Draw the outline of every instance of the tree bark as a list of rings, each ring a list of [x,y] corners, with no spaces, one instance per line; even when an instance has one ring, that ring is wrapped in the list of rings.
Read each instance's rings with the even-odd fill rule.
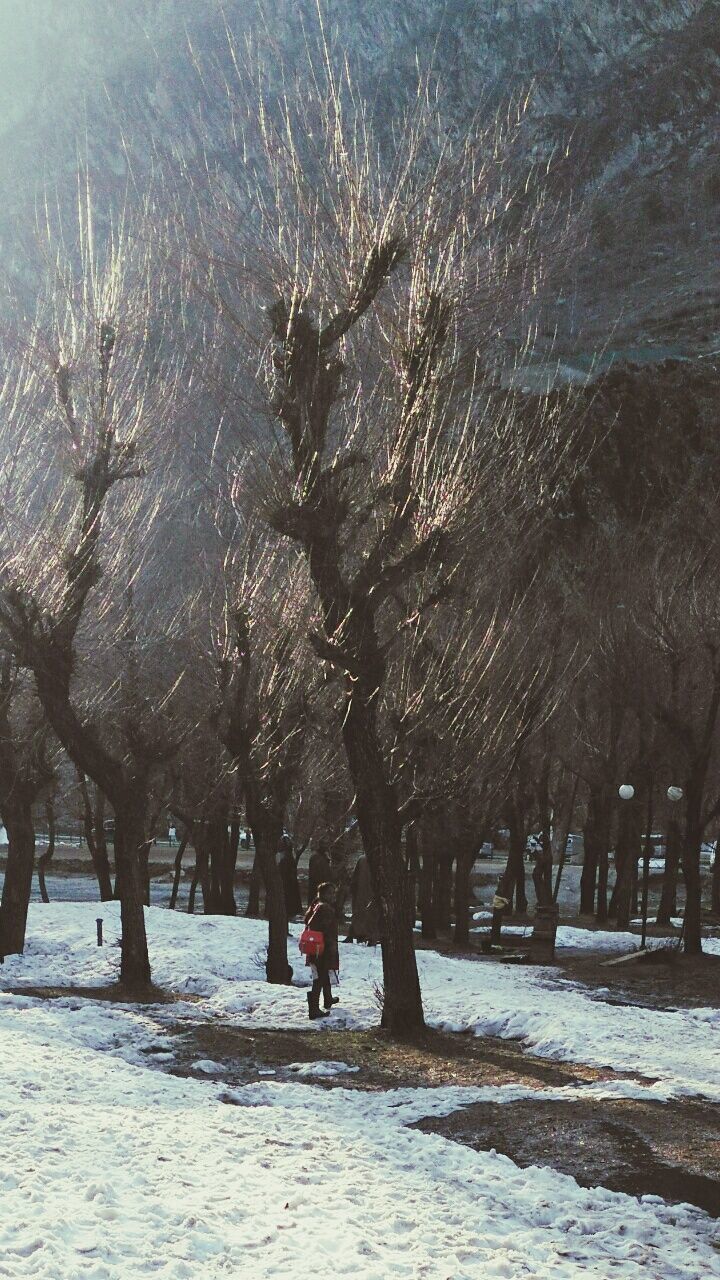
[[[269,983],[281,985],[292,982],[292,969],[288,962],[287,947],[287,914],[283,883],[277,860],[277,852],[283,832],[282,818],[268,814],[266,807],[255,802],[252,793],[252,785],[248,785],[246,792],[247,812],[253,835],[258,860],[266,892],[266,912],[268,920],[268,949],[266,965],[266,975]]]
[[[172,890],[169,904],[169,908],[173,910],[176,908],[182,871],[182,865],[183,857],[189,841],[189,829],[186,828],[185,832],[181,838],[175,858]]]
[[[460,844],[457,851],[455,882],[455,917],[454,940],[455,946],[469,946],[471,888],[470,879],[475,862],[483,842],[475,839],[465,838]]]
[[[513,895],[515,903],[514,910],[516,914],[526,914],[528,905],[525,887],[525,858],[527,835],[525,824],[521,819],[516,802],[514,800],[507,806],[507,817],[509,832],[509,849],[507,863],[504,875],[504,882],[508,890],[507,894],[512,911]]]
[[[245,914],[247,918],[259,918],[261,913],[260,910],[260,896],[262,884],[262,874],[256,847],[250,876],[249,885],[248,903]]]
[[[720,838],[715,842],[715,848],[713,872],[711,886],[711,910],[714,915],[720,916]]]
[[[682,868],[686,892],[684,927],[684,952],[689,955],[697,955],[702,953],[701,892],[702,886],[700,871],[700,855],[703,831],[702,820],[702,799],[704,776],[702,781],[692,776],[685,788],[686,800],[685,827],[682,846]]]
[[[52,860],[54,854],[56,839],[56,822],[54,802],[51,797],[46,803],[46,816],[48,828],[48,843],[45,851],[38,860],[37,867],[38,884],[42,901],[47,904],[50,900],[46,885],[45,876],[46,871]]]
[[[32,802],[30,796],[23,794],[23,788],[17,786],[12,795],[4,797],[0,809],[2,820],[8,835],[8,853],[0,909],[0,953],[5,955],[22,954],[24,950],[28,910],[31,893],[35,851],[35,835],[32,814]]]
[[[553,902],[557,904],[560,888],[567,853],[567,845],[571,834],[580,775],[576,774],[574,779],[573,786],[568,806],[566,822],[562,830],[561,845],[553,893]]]
[[[115,803],[115,857],[120,889],[122,942],[121,951],[121,982],[134,989],[150,984],[151,974],[148,953],[144,905],[144,887],[141,866],[141,851],[145,841],[145,827],[147,799],[140,783],[136,787],[129,790],[122,803]]]
[[[404,1035],[424,1028],[423,1009],[413,940],[414,918],[410,878],[403,859],[401,846],[402,824],[395,790],[386,779],[376,715],[376,687],[369,688],[363,679],[347,683],[347,708],[342,720],[342,730],[349,770],[356,789],[356,809],[360,831],[380,909],[384,991],[381,1025],[394,1034]]]
[[[583,865],[580,882],[580,914],[589,915],[594,914],[598,863],[598,839],[596,806],[592,793],[588,805],[588,811],[584,829],[584,846]]]
[[[85,838],[98,882],[101,901],[107,901],[114,898],[106,843],[103,829],[100,843],[98,839],[98,829],[96,815],[91,804],[86,777],[83,771],[78,768],[77,775],[83,810],[83,826]],[[104,809],[100,807],[100,822],[102,825]],[[96,786],[96,804],[98,793],[102,794]]]
[[[671,924],[671,919],[677,916],[677,884],[682,848],[682,843],[679,825],[676,819],[672,818],[667,822],[665,861],[661,897],[657,915],[657,923],[667,925]]]
[[[616,881],[609,909],[610,916],[614,915],[619,929],[627,930],[631,920],[633,888],[633,871],[637,880],[637,863],[642,851],[642,813],[638,799],[623,802],[623,807],[620,812],[616,845]]]
[[[608,918],[608,889],[610,833],[611,813],[609,796],[604,789],[599,798],[598,829],[598,873],[596,919],[597,923],[605,923]]]
[[[411,884],[411,893],[413,914],[417,918],[418,891],[421,878],[421,866],[417,825],[414,821],[407,826],[405,833],[406,865]]]
[[[450,931],[451,923],[452,885],[453,881],[452,869],[453,865],[453,851],[445,847],[441,850],[436,847],[433,872],[433,898],[436,927],[442,932]]]
[[[419,838],[422,860],[421,865],[420,896],[421,934],[423,939],[433,941],[437,936],[437,928],[433,890],[435,853],[434,834],[431,824],[427,818],[422,825]]]

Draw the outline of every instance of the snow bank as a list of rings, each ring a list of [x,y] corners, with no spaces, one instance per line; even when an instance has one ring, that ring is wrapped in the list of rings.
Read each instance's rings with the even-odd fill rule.
[[[19,1280],[221,1279],[262,1280],[313,1272],[358,1280],[466,1280],[510,1278],[620,1280],[688,1280],[719,1275],[716,1224],[698,1210],[596,1189],[582,1190],[573,1179],[544,1168],[522,1169],[493,1151],[477,1153],[442,1138],[405,1129],[406,1120],[458,1104],[468,1090],[421,1090],[368,1095],[339,1090],[323,1093],[306,1084],[261,1084],[233,1091],[226,1104],[219,1083],[177,1078],[122,1059],[120,1045],[135,1060],[156,1049],[146,1017],[131,1009],[6,996],[0,1000],[0,1036],[5,1055],[0,1082],[0,1274]]]
[[[535,1053],[548,1058],[605,1066],[659,1080],[675,1094],[697,1094],[720,1100],[720,1012],[714,1009],[681,1009],[669,1012],[606,1004],[600,992],[592,993],[565,979],[553,968],[511,966],[442,957],[428,950],[417,954],[428,1024],[439,1028],[518,1039]],[[267,925],[258,921],[177,914],[158,908],[149,908],[147,922],[154,980],[178,999],[156,1011],[160,1016],[206,1019],[215,1017],[248,1027],[291,1027],[317,1033],[341,1026],[361,1028],[377,1024],[378,1013],[374,991],[381,975],[379,950],[347,945],[341,947],[342,980],[340,998],[330,1019],[309,1023],[304,996],[296,987],[271,987],[264,981],[263,960]],[[103,984],[116,978],[119,966],[119,913],[117,904],[57,903],[31,906],[26,956],[9,958],[0,973],[2,986]],[[102,913],[108,945],[99,949],[95,943],[95,916]],[[307,982],[299,955],[290,944],[297,981]]]

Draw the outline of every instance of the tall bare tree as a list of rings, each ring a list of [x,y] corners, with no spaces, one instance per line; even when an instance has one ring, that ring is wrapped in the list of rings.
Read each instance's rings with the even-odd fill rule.
[[[140,856],[144,842],[149,783],[153,772],[172,748],[162,716],[169,694],[167,684],[159,692],[137,672],[142,644],[136,619],[127,608],[128,591],[138,579],[161,499],[142,485],[153,435],[172,412],[174,350],[168,342],[159,307],[161,288],[144,242],[132,249],[125,231],[110,236],[104,250],[95,249],[92,216],[85,212],[80,221],[79,261],[59,250],[47,296],[41,300],[36,320],[14,338],[15,362],[5,384],[3,399],[5,521],[0,577],[0,625],[17,661],[31,670],[46,719],[77,768],[103,790],[115,813],[115,852],[122,920],[121,978],[137,985],[150,981]],[[98,670],[97,658],[108,644],[115,646],[115,668],[104,691],[87,697],[86,673]]]

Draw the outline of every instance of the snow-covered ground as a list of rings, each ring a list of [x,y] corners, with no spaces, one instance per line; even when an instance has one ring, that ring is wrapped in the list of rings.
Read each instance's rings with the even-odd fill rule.
[[[309,1084],[264,1082],[229,1091],[209,1073],[202,1081],[173,1077],[148,1066],[148,1051],[171,1053],[146,1015],[136,1010],[69,998],[50,1002],[0,995],[0,1041],[4,1048],[0,1086],[0,1275],[15,1280],[222,1280],[261,1280],[313,1274],[368,1280],[529,1280],[610,1280],[693,1280],[720,1275],[717,1223],[689,1206],[669,1207],[655,1197],[635,1198],[601,1189],[582,1190],[573,1179],[544,1168],[521,1169],[495,1151],[475,1152],[438,1136],[407,1129],[406,1124],[425,1115],[446,1113],[480,1096],[503,1103],[524,1092],[515,1088],[404,1090],[368,1095],[339,1088],[325,1093]]]
[[[704,1007],[670,1012],[604,1003],[603,992],[589,992],[549,967],[515,966],[443,957],[432,951],[421,951],[418,958],[427,1022],[434,1027],[518,1039],[535,1053],[548,1058],[605,1066],[657,1081],[656,1096],[687,1093],[720,1100],[720,1011]],[[146,914],[154,981],[175,994],[184,1018],[217,1018],[242,1026],[294,1028],[315,1032],[325,1025],[308,1023],[304,992],[296,987],[271,987],[264,981],[263,956],[267,926],[261,921],[185,915],[151,907]],[[54,903],[31,905],[26,953],[23,957],[9,957],[0,972],[0,986],[103,984],[116,978],[119,966],[119,909],[116,903]],[[332,1014],[331,1025],[360,1028],[375,1025],[378,1019],[376,990],[381,974],[379,950],[341,945],[341,1003]],[[636,945],[634,936],[596,933],[590,935],[594,947]],[[101,910],[107,946],[96,947],[95,919]],[[305,971],[291,943],[296,979],[305,983]],[[178,1005],[161,1005],[159,1017],[177,1017]],[[581,930],[560,930],[571,937],[575,946]],[[708,949],[720,950],[720,941],[707,942]]]

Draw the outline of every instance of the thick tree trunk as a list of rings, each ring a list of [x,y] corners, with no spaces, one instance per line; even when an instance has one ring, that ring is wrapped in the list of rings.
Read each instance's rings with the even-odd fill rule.
[[[396,1035],[408,1034],[425,1027],[413,937],[414,915],[410,880],[402,854],[401,842],[402,824],[395,791],[386,778],[375,714],[375,688],[364,689],[359,682],[349,682],[347,708],[342,720],[342,729],[349,769],[356,791],[356,809],[360,831],[380,909],[384,991],[381,1025]]]
[[[146,796],[139,786],[125,795],[123,803],[115,803],[115,855],[121,911],[121,981],[132,988],[148,986],[152,980],[148,953],[144,906],[144,886],[141,865],[141,851],[145,842]]]
[[[682,841],[678,821],[673,818],[668,821],[666,831],[666,845],[663,881],[660,902],[657,915],[657,923],[667,925],[671,924],[671,919],[677,916],[677,884],[682,847]]]
[[[8,853],[0,909],[0,953],[5,955],[22,954],[24,950],[29,902],[31,896],[35,849],[35,835],[32,816],[32,803],[30,797],[22,795],[21,788],[16,786],[14,794],[4,800],[1,811],[8,838]]]
[[[42,901],[47,904],[50,900],[46,885],[45,873],[53,858],[56,840],[56,821],[54,803],[52,797],[46,801],[46,815],[48,830],[48,843],[45,851],[38,860],[37,867],[38,884]]]
[[[287,914],[283,883],[277,860],[277,854],[283,831],[282,819],[269,814],[266,809],[253,799],[251,784],[246,791],[248,819],[252,828],[257,857],[266,891],[266,912],[268,920],[268,947],[266,971],[268,983],[287,984],[292,981],[292,969],[288,962],[287,947]]]

